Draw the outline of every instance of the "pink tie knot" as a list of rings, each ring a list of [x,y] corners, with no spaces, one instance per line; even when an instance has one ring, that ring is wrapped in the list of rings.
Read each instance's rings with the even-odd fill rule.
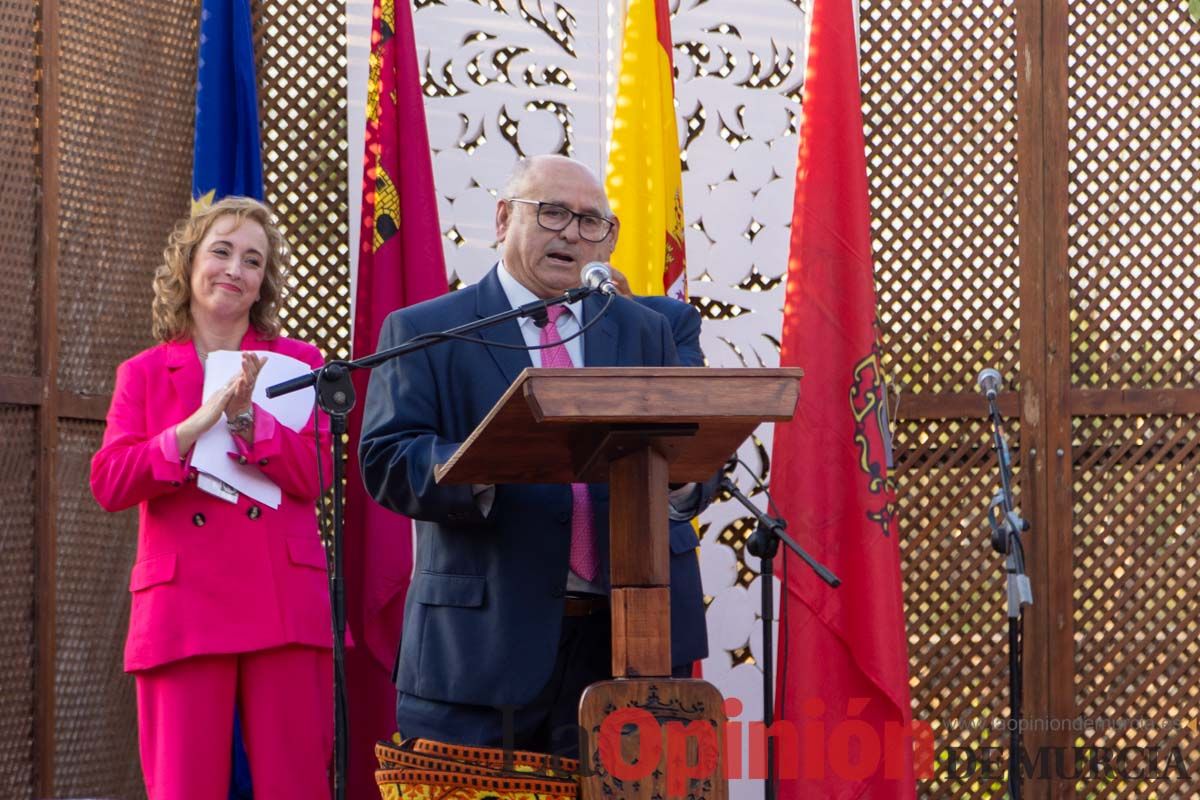
[[[555,324],[560,317],[570,309],[563,305],[556,305],[546,308],[546,313],[551,324]]]

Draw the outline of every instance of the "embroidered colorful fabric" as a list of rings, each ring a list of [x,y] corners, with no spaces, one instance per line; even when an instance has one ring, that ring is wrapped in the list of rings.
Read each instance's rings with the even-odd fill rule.
[[[397,734],[392,742],[378,741],[375,750],[380,768],[376,773],[376,780],[383,800],[556,800],[577,800],[579,761],[540,753],[454,745],[423,739],[400,740]]]

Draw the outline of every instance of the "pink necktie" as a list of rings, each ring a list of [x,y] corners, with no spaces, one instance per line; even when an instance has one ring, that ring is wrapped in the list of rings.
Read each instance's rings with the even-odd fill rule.
[[[587,484],[573,483],[571,487],[573,499],[572,516],[572,528],[569,563],[571,570],[589,582],[594,582],[598,572],[598,563],[593,526],[592,506]],[[557,319],[568,310],[565,306],[560,305],[547,308],[549,323],[540,330],[540,345],[554,345],[540,350],[542,366],[549,368],[570,368],[574,365],[557,329]]]

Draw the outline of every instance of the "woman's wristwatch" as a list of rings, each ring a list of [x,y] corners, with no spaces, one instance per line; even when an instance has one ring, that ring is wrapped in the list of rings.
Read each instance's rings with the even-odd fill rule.
[[[227,419],[226,423],[228,430],[232,433],[239,433],[251,428],[254,422],[253,405],[249,409],[236,415],[232,419]]]

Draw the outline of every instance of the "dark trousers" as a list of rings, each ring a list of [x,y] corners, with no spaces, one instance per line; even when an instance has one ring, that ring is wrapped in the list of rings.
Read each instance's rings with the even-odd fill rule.
[[[590,684],[611,678],[611,627],[608,613],[597,613],[589,616],[564,618],[557,657],[550,678],[534,700],[525,706],[496,708],[434,701],[401,692],[397,693],[397,726],[402,738],[418,737],[456,744],[507,748],[578,757],[579,747],[578,708],[582,693]]]

